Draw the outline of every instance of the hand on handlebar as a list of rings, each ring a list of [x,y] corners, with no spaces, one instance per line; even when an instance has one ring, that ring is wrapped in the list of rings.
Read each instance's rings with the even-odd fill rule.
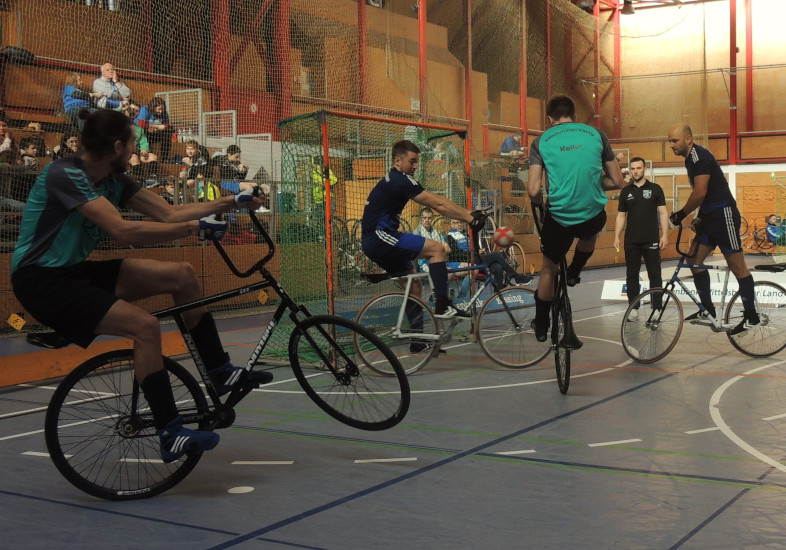
[[[227,228],[227,223],[225,220],[219,219],[215,213],[199,219],[199,232],[198,237],[200,241],[208,240],[216,242],[222,240]]]
[[[676,227],[680,226],[682,221],[686,218],[687,214],[683,210],[679,210],[672,213],[669,217],[670,222]]]
[[[471,212],[473,219],[470,223],[469,221],[469,226],[471,230],[477,232],[484,228],[487,219],[490,216],[483,210],[475,210]]]

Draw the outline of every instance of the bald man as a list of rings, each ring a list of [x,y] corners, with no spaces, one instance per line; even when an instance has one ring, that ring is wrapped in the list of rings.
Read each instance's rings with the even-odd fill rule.
[[[122,102],[126,102],[131,96],[131,90],[120,80],[116,70],[111,63],[106,63],[101,66],[101,77],[95,79],[92,86],[93,92],[100,95],[97,104],[100,108],[110,108],[115,109],[120,106]]]
[[[744,319],[729,333],[733,335],[742,333],[759,324],[760,320],[755,308],[753,277],[746,266],[739,233],[741,217],[726,179],[716,159],[707,149],[694,143],[691,128],[686,124],[676,124],[669,130],[668,143],[675,155],[684,157],[692,192],[682,209],[672,213],[669,220],[678,227],[688,214],[699,207],[697,217],[702,221],[695,238],[698,243],[697,253],[686,260],[692,264],[702,264],[706,258],[716,247],[720,248],[728,266],[737,279],[744,309]],[[717,316],[712,300],[709,273],[702,269],[692,269],[696,289],[702,306],[699,311],[687,317],[686,320],[699,320]]]

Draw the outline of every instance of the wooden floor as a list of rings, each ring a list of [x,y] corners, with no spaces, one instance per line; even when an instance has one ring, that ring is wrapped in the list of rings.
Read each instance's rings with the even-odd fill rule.
[[[400,425],[383,433],[355,431],[324,415],[304,394],[276,392],[292,382],[291,370],[277,369],[275,381],[242,401],[234,427],[221,431],[221,442],[180,485],[157,498],[123,503],[105,502],[81,493],[57,473],[47,455],[42,432],[44,410],[58,380],[9,388],[0,393],[0,505],[4,548],[236,548],[240,549],[497,548],[786,548],[786,355],[754,360],[738,353],[724,336],[700,327],[686,327],[676,348],[660,363],[638,366],[627,358],[618,339],[624,303],[600,301],[602,280],[622,278],[621,268],[585,271],[582,284],[571,290],[577,331],[586,346],[573,354],[573,376],[568,396],[559,394],[551,358],[526,370],[508,370],[491,363],[474,343],[454,342],[446,354],[409,379],[413,389],[411,411]],[[221,320],[222,339],[237,362],[247,356],[263,327],[256,319]]]

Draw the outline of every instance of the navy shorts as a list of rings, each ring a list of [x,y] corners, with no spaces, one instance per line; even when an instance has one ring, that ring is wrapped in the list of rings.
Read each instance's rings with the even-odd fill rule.
[[[421,252],[425,243],[425,238],[421,236],[407,233],[392,233],[377,229],[375,232],[363,234],[361,243],[364,253],[390,275],[401,275],[413,271],[413,261]]]
[[[701,221],[700,227],[695,238],[700,244],[709,246],[713,248],[718,247],[724,255],[743,251],[740,236],[741,217],[738,208],[727,206],[710,214],[699,213]]]
[[[12,282],[15,295],[25,309],[37,320],[82,347],[87,347],[96,337],[95,328],[118,299],[114,294],[122,260],[115,259],[104,261],[88,261],[67,267],[49,267],[29,266],[18,269],[12,276]]]
[[[584,222],[570,226],[563,226],[553,219],[550,213],[547,209],[543,221],[541,237],[541,250],[546,257],[556,264],[560,263],[572,246],[574,239],[589,239],[601,232],[606,222],[606,213],[603,209],[594,217]]]

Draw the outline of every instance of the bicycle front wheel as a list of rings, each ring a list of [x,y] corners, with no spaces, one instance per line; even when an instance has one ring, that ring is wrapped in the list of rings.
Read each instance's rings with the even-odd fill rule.
[[[641,363],[651,363],[659,360],[666,356],[674,347],[679,338],[683,325],[683,312],[681,303],[671,291],[659,288],[648,290],[641,294],[630,304],[623,317],[621,331],[621,339],[625,352],[635,361]],[[633,311],[638,311],[634,316]]]
[[[52,396],[45,419],[45,439],[50,456],[60,473],[77,488],[91,495],[108,500],[129,500],[151,497],[170,489],[185,478],[201,458],[201,453],[192,452],[167,465],[161,460],[160,443],[148,405],[135,379],[133,350],[117,350],[89,359],[65,377]],[[204,394],[192,375],[174,360],[164,357],[164,364],[169,376],[175,401],[182,416],[197,414],[207,415],[208,405]],[[207,420],[200,424],[199,429],[207,429]]]
[[[540,362],[549,352],[551,346],[546,342],[538,342],[530,325],[535,317],[534,291],[517,287],[511,287],[502,290],[489,297],[481,308],[476,325],[476,339],[484,353],[491,359],[501,365],[512,368],[523,368]]]
[[[526,273],[526,264],[525,266],[526,258],[525,253],[522,246],[518,242],[514,242],[505,252],[506,258],[508,262],[514,269],[517,273],[522,274]]]
[[[552,329],[552,346],[554,349],[556,374],[559,390],[563,395],[567,394],[570,383],[570,362],[571,350],[561,345],[566,333],[566,328],[571,321],[569,313],[569,305],[563,304],[556,308]]]
[[[726,333],[732,345],[744,354],[754,357],[765,357],[773,355],[786,348],[786,290],[778,284],[765,281],[754,282],[754,288],[756,308],[760,318],[760,324],[746,331],[736,335]],[[725,324],[737,324],[743,320],[743,306],[739,290],[731,299],[726,309],[724,320]]]
[[[401,333],[397,334],[396,329],[405,294],[401,292],[390,292],[378,295],[364,305],[356,318],[356,322],[376,335],[391,349],[400,362],[406,374],[411,374],[419,370],[428,363],[431,358],[438,353],[435,336],[439,334],[440,325],[429,306],[421,299],[410,294],[400,328]],[[359,352],[365,364],[377,373],[385,375],[394,375],[387,362],[379,360],[378,353],[374,348],[368,350],[359,345]]]
[[[297,325],[289,339],[289,356],[294,374],[307,395],[326,413],[347,425],[364,430],[382,430],[397,425],[405,416],[410,404],[410,390],[407,378],[396,356],[375,334],[351,320],[331,315],[319,315],[306,318]],[[386,361],[385,370],[395,374],[388,377],[376,376],[365,366],[359,349],[369,350],[374,349],[378,362]]]

